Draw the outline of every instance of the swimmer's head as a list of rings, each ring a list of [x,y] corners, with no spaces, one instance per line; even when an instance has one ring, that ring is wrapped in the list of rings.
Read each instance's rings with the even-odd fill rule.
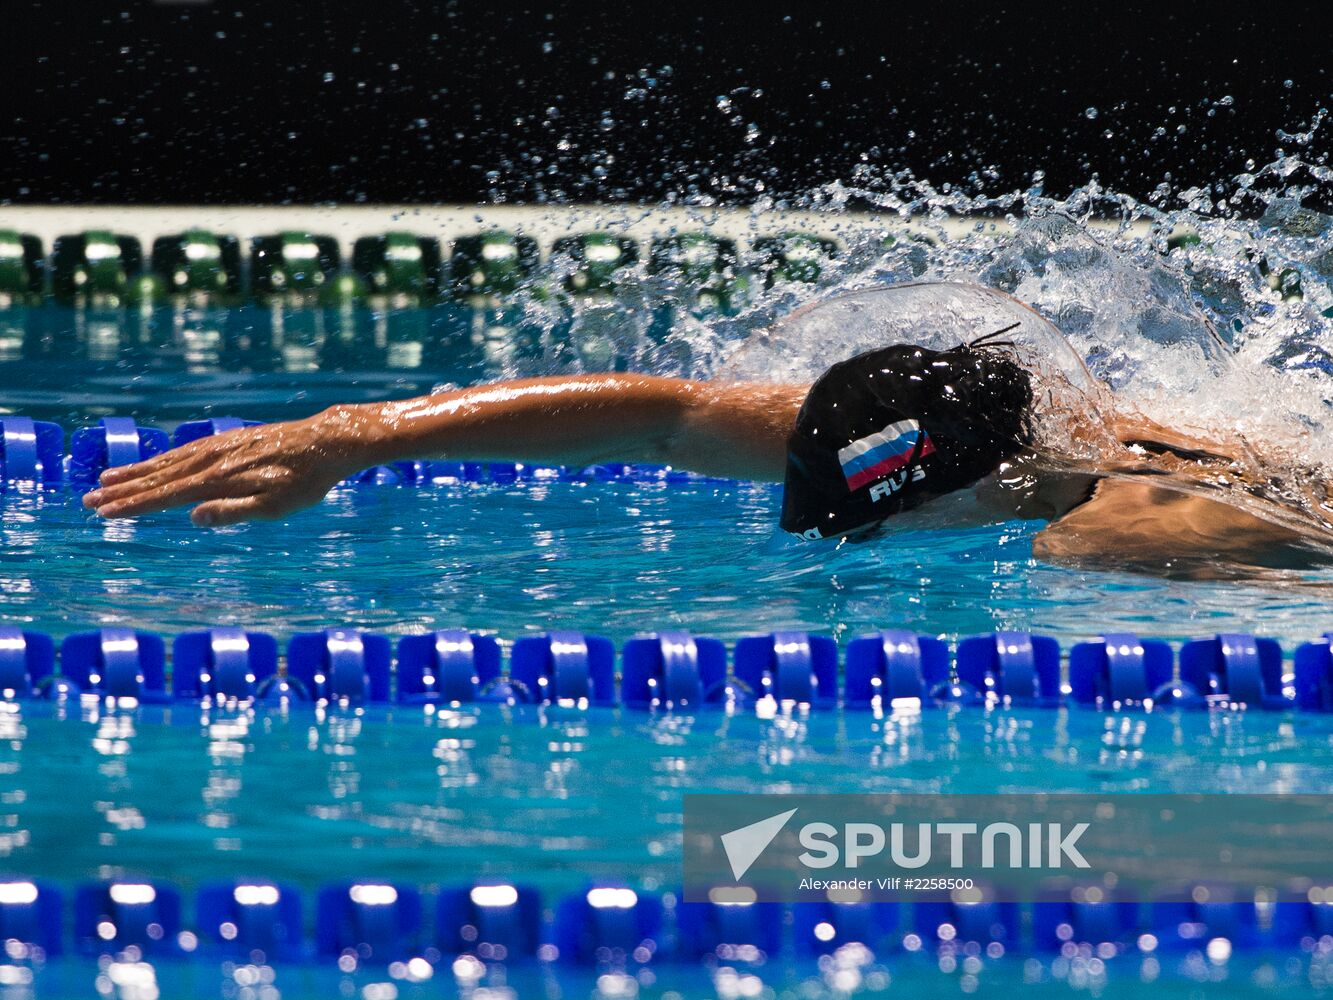
[[[869,352],[833,366],[810,390],[789,441],[782,528],[811,538],[826,537],[871,524],[977,482],[1031,444],[1032,379],[1003,342],[988,337],[942,352],[913,345],[899,345]]]

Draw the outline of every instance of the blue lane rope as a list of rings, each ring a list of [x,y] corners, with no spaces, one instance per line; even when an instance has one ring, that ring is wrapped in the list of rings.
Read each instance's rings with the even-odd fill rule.
[[[552,900],[549,919],[537,889],[496,879],[445,887],[433,895],[411,884],[366,878],[325,884],[315,892],[313,923],[307,924],[303,892],[292,885],[258,879],[209,882],[190,895],[166,881],[146,879],[79,884],[68,901],[65,890],[53,883],[10,876],[0,881],[0,936],[39,957],[114,955],[133,947],[149,958],[306,962],[350,957],[381,965],[428,955],[446,965],[463,954],[498,962],[643,968],[665,963],[698,962],[724,949],[757,966],[775,958],[815,959],[854,942],[869,946],[879,958],[913,952],[1054,956],[1081,949],[1106,960],[1201,951],[1218,937],[1235,949],[1310,953],[1333,932],[1333,907],[1298,895],[1260,902],[1212,883],[1198,901],[1134,901],[1057,886],[1030,903],[979,901],[732,903],[682,902],[679,893],[636,889],[624,884],[596,882]],[[758,952],[746,960],[740,948]]]
[[[501,643],[493,636],[453,629],[401,638],[395,647],[388,636],[344,627],[293,635],[287,644],[284,673],[277,639],[266,633],[227,627],[182,633],[170,642],[172,670],[167,671],[167,642],[154,632],[110,628],[68,635],[58,646],[44,633],[0,625],[0,698],[93,696],[146,702],[213,701],[452,704],[487,702],[611,705],[682,712],[717,706],[750,707],[762,701],[813,709],[895,710],[944,704],[1039,707],[1067,706],[1109,711],[1173,708],[1333,711],[1333,648],[1328,635],[1295,648],[1290,673],[1283,673],[1283,650],[1276,640],[1234,633],[1189,640],[1180,649],[1178,677],[1171,645],[1119,632],[1074,644],[1068,652],[1068,683],[1060,683],[1061,647],[1053,637],[1016,631],[963,637],[951,659],[944,639],[889,630],[850,641],[842,665],[832,637],[794,631],[739,638],[730,657],[723,641],[673,630],[627,640],[618,652],[610,639],[566,630],[521,637],[512,644],[505,672]]]

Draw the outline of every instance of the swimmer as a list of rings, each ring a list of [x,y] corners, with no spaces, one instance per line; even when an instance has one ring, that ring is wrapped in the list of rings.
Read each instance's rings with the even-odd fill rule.
[[[1043,407],[1053,399],[1012,339],[1023,318],[946,349],[901,342],[841,360],[811,384],[706,381],[612,373],[513,380],[394,402],[336,406],[307,419],[245,428],[198,440],[144,462],[108,469],[83,502],[103,517],[124,518],[193,503],[192,521],[201,527],[284,517],[320,501],[334,485],[360,469],[409,459],[496,460],[575,466],[613,462],[663,464],[712,476],[784,483],[781,528],[805,539],[858,540],[910,512],[946,511],[948,519],[1039,519],[1049,522],[1033,541],[1036,558],[1095,567],[1114,567],[1193,577],[1224,576],[1333,563],[1333,529],[1326,520],[1327,497],[1302,497],[1300,503],[1250,466],[1244,441],[1206,440],[1179,433],[1137,415],[1097,411],[1068,422],[1071,443],[1061,455],[1042,440]],[[1099,462],[1077,457],[1082,443],[1096,439]],[[971,502],[939,504],[947,496]]]

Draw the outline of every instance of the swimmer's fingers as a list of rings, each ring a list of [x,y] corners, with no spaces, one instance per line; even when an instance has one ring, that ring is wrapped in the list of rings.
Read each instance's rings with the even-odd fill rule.
[[[248,496],[213,500],[197,505],[191,513],[191,520],[195,525],[203,527],[213,527],[229,525],[249,520],[264,519],[273,519],[281,516],[285,512],[275,507],[266,497],[257,494]]]
[[[118,485],[157,471],[164,467],[175,463],[180,457],[174,448],[150,459],[130,464],[115,466],[103,470],[98,479],[99,486],[103,488]]]
[[[192,460],[217,450],[217,445],[226,434],[191,442],[183,446],[171,449],[149,459],[131,464],[111,467],[103,471],[99,478],[99,484],[102,488],[118,485],[153,474],[186,461]]]
[[[195,473],[210,470],[214,475],[223,474],[254,455],[256,446],[262,446],[262,440],[248,429],[239,429],[196,441],[143,462],[108,469],[102,474],[100,487],[85,495],[83,500],[85,507],[96,508],[138,492],[157,488]]]
[[[214,449],[202,449],[193,447],[199,442],[193,442],[184,448],[172,450],[147,461],[105,470],[99,480],[100,485],[83,496],[84,507],[95,508],[131,494],[165,485],[215,463],[219,457]]]
[[[244,496],[254,492],[256,485],[237,477],[219,478],[206,471],[185,478],[173,479],[159,485],[125,491],[116,499],[104,499],[96,507],[97,515],[110,518],[129,517],[162,510],[198,501]]]
[[[173,463],[167,463],[150,470],[145,470],[144,474],[93,490],[83,496],[84,507],[97,508],[142,493],[166,487],[181,481],[186,477],[208,469],[217,464],[216,457],[206,453],[197,453],[191,456],[182,456]]]

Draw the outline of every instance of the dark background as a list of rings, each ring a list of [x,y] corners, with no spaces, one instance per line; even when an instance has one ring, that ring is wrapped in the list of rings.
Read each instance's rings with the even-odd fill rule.
[[[8,3],[0,32],[0,202],[439,202],[714,198],[747,203],[760,194],[797,199],[822,182],[853,179],[858,163],[876,173],[908,169],[934,183],[995,192],[1028,187],[1040,169],[1048,192],[1061,194],[1095,177],[1107,187],[1143,198],[1167,178],[1176,189],[1213,182],[1230,191],[1234,174],[1299,147],[1276,132],[1304,128],[1331,92],[1329,42],[1316,6],[1158,4],[1138,9],[1116,6],[863,3],[803,5],[643,2],[528,5],[503,2],[268,2],[154,3],[144,0]],[[1301,155],[1316,160],[1328,141],[1319,136]]]

